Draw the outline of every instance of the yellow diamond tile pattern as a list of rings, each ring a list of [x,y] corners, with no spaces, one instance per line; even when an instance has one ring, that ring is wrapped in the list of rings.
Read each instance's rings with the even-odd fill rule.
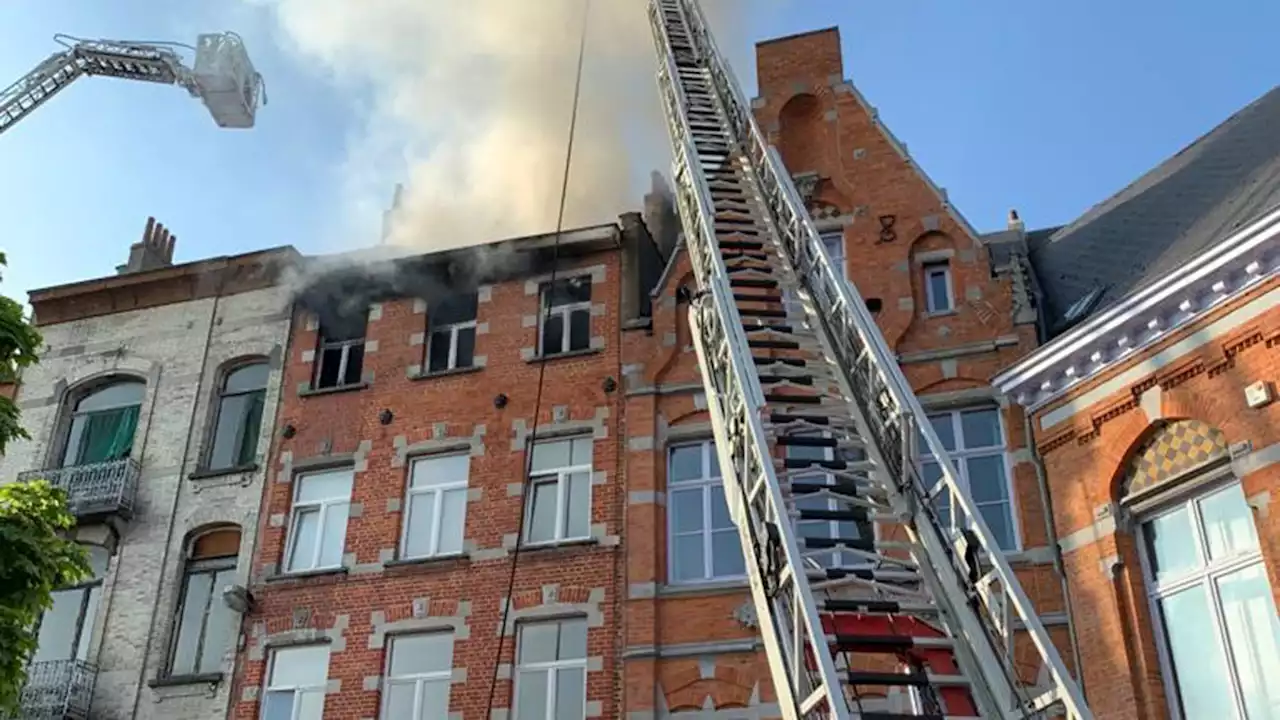
[[[1170,423],[1143,444],[1131,462],[1128,494],[1135,493],[1167,481],[1204,464],[1228,454],[1228,446],[1224,435],[1206,423],[1196,420],[1184,420]]]

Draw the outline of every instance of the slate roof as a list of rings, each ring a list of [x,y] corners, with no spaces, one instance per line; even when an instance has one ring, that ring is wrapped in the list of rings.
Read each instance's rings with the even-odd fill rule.
[[[1234,229],[1280,202],[1280,90],[1278,86],[1107,200],[1094,207],[1067,226],[1027,232],[1029,254],[1042,296],[1040,300],[1050,338],[1167,272],[1224,238]]]

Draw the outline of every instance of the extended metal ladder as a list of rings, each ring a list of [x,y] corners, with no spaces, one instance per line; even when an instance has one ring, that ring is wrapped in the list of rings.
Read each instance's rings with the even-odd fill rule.
[[[750,586],[779,703],[786,717],[834,719],[1092,717],[1042,624],[971,499],[956,481],[956,471],[853,285],[835,271],[783,165],[754,122],[748,102],[717,47],[696,0],[650,0],[649,12],[658,56],[658,78],[674,152],[674,180],[686,244],[698,285],[689,313],[731,512],[742,540]],[[1032,646],[1042,663],[1037,683],[1018,677],[1014,656],[1015,631],[1022,651]],[[932,455],[944,477],[928,485],[915,464],[919,454]]]

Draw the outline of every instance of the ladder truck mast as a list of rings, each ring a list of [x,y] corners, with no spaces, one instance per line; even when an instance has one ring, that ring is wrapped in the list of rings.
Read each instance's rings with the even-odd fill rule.
[[[103,76],[182,86],[193,96],[201,99],[220,128],[249,128],[253,126],[260,98],[266,103],[261,75],[255,71],[239,34],[227,32],[199,35],[197,41],[193,67],[186,66],[177,50],[188,46],[169,43],[149,43],[109,40],[87,40],[61,35],[54,38],[66,48],[52,55],[17,82],[0,92],[0,133],[8,130],[78,78],[84,76]]]
[[[1092,720],[1092,713],[958,474],[860,296],[834,267],[779,156],[756,125],[747,99],[715,42],[698,0],[650,0],[648,9],[658,60],[657,76],[672,144],[677,206],[697,286],[689,314],[729,507],[742,541],[750,588],[779,705],[788,720],[853,720],[1065,717]],[[841,530],[833,537],[803,537],[795,522],[821,520]],[[1015,662],[1015,638],[1020,656],[1039,658],[1039,679],[1018,675],[1027,664]],[[923,452],[932,456],[942,478],[924,478],[915,460]]]

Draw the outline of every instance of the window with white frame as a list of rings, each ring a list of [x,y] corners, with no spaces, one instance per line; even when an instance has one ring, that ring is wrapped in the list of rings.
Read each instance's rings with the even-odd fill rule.
[[[435,720],[448,717],[452,674],[453,634],[445,633],[393,636],[390,643],[389,658],[383,700],[383,718],[390,720]]]
[[[444,372],[450,370],[472,367],[474,360],[478,293],[472,292],[449,297],[427,309],[427,333],[425,365],[428,373]]]
[[[847,279],[848,275],[846,264],[844,237],[843,230],[839,230],[824,233],[820,236],[827,254],[837,272],[843,277]]]
[[[1280,623],[1259,545],[1251,511],[1238,482],[1234,482],[1164,508],[1142,522],[1145,570],[1153,616],[1160,625],[1160,656],[1169,697],[1182,718],[1280,718],[1280,640]]]
[[[797,535],[802,538],[862,540],[873,536],[874,531],[869,523],[860,523],[849,520],[799,519],[795,523]],[[784,449],[787,459],[833,463],[838,456],[846,462],[855,462],[864,458],[852,449],[837,453],[837,448],[830,447],[790,445]],[[821,492],[796,496],[796,510],[845,511],[853,509],[854,505],[829,492]],[[813,556],[825,567],[844,567],[862,564],[866,561],[866,557],[847,550],[836,549]],[[838,477],[835,472],[823,472],[818,465],[817,471],[800,473],[790,476],[793,482],[827,485],[833,485],[839,480],[851,481],[852,472],[847,469],[839,471],[847,477]],[[829,437],[825,434],[812,434],[813,437]]]
[[[591,276],[581,276],[556,281],[545,286],[542,291],[542,306],[539,318],[539,353],[543,356],[589,349],[590,344],[591,290]]]
[[[362,380],[362,370],[367,328],[367,314],[353,318],[333,318],[328,325],[321,323],[318,334],[318,344],[313,389],[323,389],[345,387],[359,384]]]
[[[341,567],[353,478],[353,469],[347,468],[301,475],[296,478],[287,552],[286,572],[296,572]]]
[[[737,529],[729,516],[714,441],[698,442],[670,447],[667,480],[669,543],[669,576],[671,582],[678,583],[740,578],[745,576],[744,558]]]
[[[573,618],[552,622],[522,623],[519,627],[517,646],[517,672],[515,680],[515,720],[585,720],[586,693],[587,623],[585,618]]]
[[[270,663],[261,720],[323,720],[329,656],[328,645],[311,645],[276,649],[271,652]]]
[[[938,314],[950,312],[954,309],[954,298],[952,278],[949,262],[945,261],[923,263],[923,269],[926,295],[927,309],[928,314]]]
[[[536,442],[532,448],[530,492],[526,505],[525,530],[525,543],[546,543],[590,537],[591,507],[592,437]]]
[[[966,490],[991,531],[999,547],[1005,550],[1016,550],[1019,545],[1018,528],[1012,500],[1011,485],[1005,445],[1005,435],[999,409],[995,406],[964,409],[929,414],[929,421],[944,449],[948,452],[959,475],[957,480],[962,489]],[[921,475],[927,486],[931,488],[942,478],[941,467],[933,460],[922,438],[918,442]],[[951,525],[950,496],[942,492],[934,504],[945,527]]]
[[[469,471],[469,456],[464,454],[419,457],[412,464],[407,491],[400,558],[407,559],[458,553],[462,553],[467,500],[467,487]]]

